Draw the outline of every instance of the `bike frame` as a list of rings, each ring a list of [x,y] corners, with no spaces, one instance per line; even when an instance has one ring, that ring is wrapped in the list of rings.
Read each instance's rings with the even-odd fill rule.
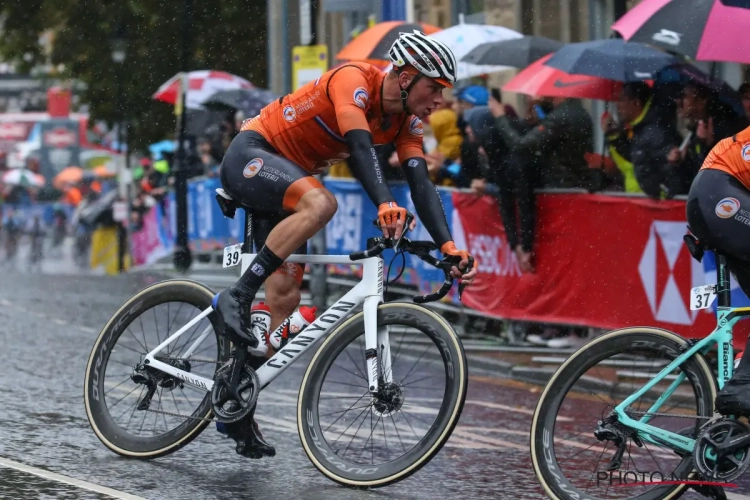
[[[750,307],[732,308],[730,298],[730,284],[725,256],[716,254],[717,266],[717,326],[709,336],[697,342],[670,363],[640,389],[614,408],[620,423],[639,431],[639,436],[646,441],[662,446],[666,443],[674,449],[692,452],[695,443],[694,439],[650,425],[650,415],[645,415],[639,420],[635,420],[626,414],[626,409],[646,392],[673,372],[681,365],[698,352],[705,354],[716,344],[720,354],[718,358],[718,380],[719,390],[731,378],[733,370],[732,328],[742,318],[750,315]],[[648,414],[656,412],[671,395],[687,376],[681,372],[667,389],[647,411]]]
[[[320,264],[357,264],[363,266],[363,275],[361,280],[339,300],[320,315],[298,335],[256,370],[262,390],[314,344],[343,322],[358,306],[363,305],[366,345],[367,374],[370,393],[377,393],[379,385],[378,376],[378,358],[380,358],[381,372],[385,383],[391,382],[392,377],[390,347],[387,328],[378,328],[377,319],[377,309],[379,304],[383,302],[383,269],[384,263],[382,257],[371,257],[353,262],[348,255],[291,255],[285,262]],[[159,352],[213,312],[213,307],[209,307],[147,354],[144,363],[149,366],[173,376],[195,387],[209,391],[213,389],[213,380],[190,373],[156,359]],[[252,215],[246,212],[245,231],[245,240],[242,247],[241,272],[245,272],[256,255],[249,253],[252,231]],[[209,325],[181,357],[183,359],[188,358],[211,333],[213,328]]]

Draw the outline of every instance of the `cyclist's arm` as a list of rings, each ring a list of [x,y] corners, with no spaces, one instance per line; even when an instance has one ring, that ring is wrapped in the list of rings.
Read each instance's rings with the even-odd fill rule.
[[[413,202],[418,216],[434,241],[441,249],[448,242],[452,240],[441,199],[435,186],[431,181],[422,149],[422,134],[421,122],[415,126],[404,127],[396,142],[397,151],[404,175],[409,185]]]
[[[379,160],[373,145],[372,136],[365,114],[369,97],[369,85],[362,71],[355,67],[346,67],[338,71],[329,82],[328,92],[335,109],[339,129],[346,142],[350,156],[348,160],[349,167],[355,178],[359,180],[367,194],[376,206],[386,203],[395,201],[384,177]]]

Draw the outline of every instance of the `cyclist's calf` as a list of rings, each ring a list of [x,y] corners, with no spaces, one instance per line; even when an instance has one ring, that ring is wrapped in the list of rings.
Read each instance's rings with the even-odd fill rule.
[[[271,326],[270,331],[274,331],[279,325],[295,311],[301,300],[300,285],[299,281],[296,277],[285,274],[273,274],[268,278],[264,284],[265,287],[266,303],[270,309],[271,315]],[[302,269],[295,265],[297,272],[302,273]]]

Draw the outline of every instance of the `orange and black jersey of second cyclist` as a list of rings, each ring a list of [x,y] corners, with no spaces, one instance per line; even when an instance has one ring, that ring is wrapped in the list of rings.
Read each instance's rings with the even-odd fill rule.
[[[349,130],[370,130],[374,145],[394,143],[400,162],[416,157],[423,158],[423,123],[415,116],[403,113],[396,115],[385,115],[382,102],[382,87],[386,74],[368,63],[350,63],[329,71],[316,80],[309,82],[296,91],[266,106],[258,116],[244,122],[241,130],[253,130],[261,134],[278,153],[310,172],[315,173],[350,156],[344,137]]]

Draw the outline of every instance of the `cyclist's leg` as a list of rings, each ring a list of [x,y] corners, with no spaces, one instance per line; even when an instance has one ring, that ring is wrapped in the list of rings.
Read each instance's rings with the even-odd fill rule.
[[[217,296],[214,306],[225,325],[225,332],[232,340],[254,346],[257,342],[246,325],[247,315],[241,313],[251,302],[264,281],[282,265],[283,261],[325,225],[333,216],[337,208],[335,197],[305,170],[288,160],[277,155],[260,135],[250,131],[240,133],[229,146],[222,163],[221,179],[224,189],[239,203],[253,210],[269,212],[283,211],[290,214],[270,231],[263,247],[237,283]]]
[[[702,170],[695,178],[688,197],[687,208],[688,221],[696,236],[726,254],[730,267],[744,290],[749,291],[748,274],[750,259],[750,192],[735,178],[723,172],[714,170]],[[717,410],[724,414],[750,414],[750,356],[743,356],[737,369],[732,378],[718,394],[716,400]]]
[[[304,264],[300,264],[285,262],[271,275],[267,278],[264,284],[267,304],[271,312],[271,331],[275,330],[282,322],[292,314],[299,304],[300,300],[300,290],[305,268]],[[255,248],[259,249],[263,247],[270,233],[288,214],[280,213],[278,214],[254,214],[253,221],[253,232]],[[295,254],[307,254],[307,241],[294,251]]]

